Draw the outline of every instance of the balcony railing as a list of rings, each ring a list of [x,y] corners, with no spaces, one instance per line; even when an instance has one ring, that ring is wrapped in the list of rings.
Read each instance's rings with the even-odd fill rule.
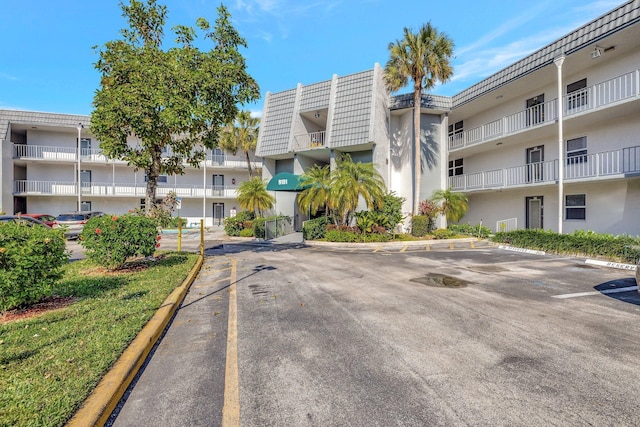
[[[455,191],[468,191],[520,187],[534,184],[555,183],[558,179],[558,160],[547,161],[516,166],[502,169],[497,169],[449,177],[448,186]],[[628,174],[640,174],[640,145],[621,149],[597,153],[581,155],[565,158],[564,179],[570,181]]]
[[[326,131],[318,131],[314,132],[295,136],[295,150],[297,151],[313,149],[322,148],[326,147]]]
[[[558,117],[557,104],[557,98],[473,128],[450,136],[448,142],[449,151],[490,141],[495,139],[556,121]],[[640,96],[640,88],[639,79],[640,69],[568,94],[563,97],[563,113],[566,118],[586,111],[603,108],[616,103]]]
[[[77,162],[77,148],[69,147],[46,146],[19,144],[14,144],[14,159],[39,160],[50,160],[66,162]],[[221,167],[237,169],[246,168],[247,164],[246,157],[241,155],[215,154],[206,156],[206,163],[207,167]],[[80,155],[81,162],[93,162],[108,163],[113,162],[125,164],[123,160],[114,160],[110,159],[99,149],[92,149],[82,148]],[[250,156],[252,168],[256,168],[261,167],[262,163],[261,158]]]
[[[178,197],[191,198],[237,198],[237,185],[211,185],[204,187],[200,185],[175,185],[159,184],[156,191],[157,197],[164,197],[170,192],[175,192]],[[78,194],[78,187],[76,182],[50,181],[14,180],[14,195],[40,195],[63,196],[74,196]],[[95,183],[82,183],[82,196],[144,197],[146,193],[146,183]]]

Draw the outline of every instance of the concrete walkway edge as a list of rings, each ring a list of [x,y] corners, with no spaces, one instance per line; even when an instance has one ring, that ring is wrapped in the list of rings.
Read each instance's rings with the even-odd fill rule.
[[[84,402],[82,406],[68,423],[66,427],[95,426],[100,426],[104,425],[147,357],[184,298],[191,285],[196,278],[204,262],[204,257],[200,255],[196,263],[182,284],[169,295],[157,311],[112,367],[105,375],[97,386]]]

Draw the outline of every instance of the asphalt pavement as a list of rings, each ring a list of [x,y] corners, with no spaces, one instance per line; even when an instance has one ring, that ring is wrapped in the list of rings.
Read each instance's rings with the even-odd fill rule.
[[[283,243],[218,240],[211,237],[204,266],[171,324],[108,424],[116,426],[210,426],[225,425],[261,426],[392,425],[637,425],[640,413],[635,397],[640,393],[640,372],[637,368],[640,299],[632,272],[585,264],[585,260],[506,250],[475,239],[379,245],[303,245],[296,241]]]

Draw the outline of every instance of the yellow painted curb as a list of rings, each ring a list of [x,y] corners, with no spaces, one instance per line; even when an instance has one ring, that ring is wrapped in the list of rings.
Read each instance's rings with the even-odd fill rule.
[[[95,426],[103,426],[106,422],[130,384],[182,301],[198,274],[205,259],[201,254],[196,263],[183,283],[168,296],[158,310],[103,378],[69,422],[66,427]]]

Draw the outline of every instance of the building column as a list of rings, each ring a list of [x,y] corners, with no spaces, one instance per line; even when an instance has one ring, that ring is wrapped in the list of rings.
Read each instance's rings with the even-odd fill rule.
[[[564,148],[563,125],[563,93],[562,70],[562,66],[565,59],[565,55],[563,55],[553,60],[557,67],[558,79],[558,149],[558,229],[558,233],[562,234],[564,211],[564,193],[563,189],[564,173]]]

